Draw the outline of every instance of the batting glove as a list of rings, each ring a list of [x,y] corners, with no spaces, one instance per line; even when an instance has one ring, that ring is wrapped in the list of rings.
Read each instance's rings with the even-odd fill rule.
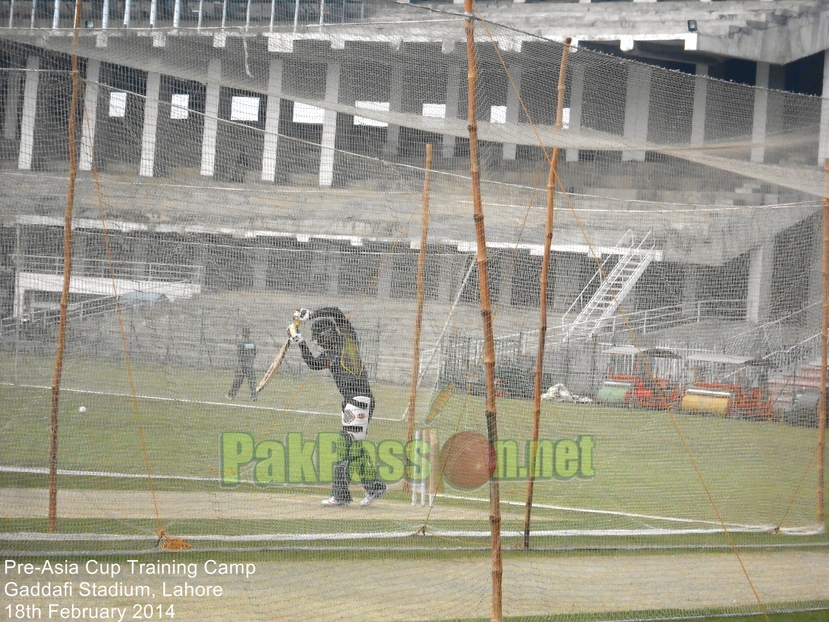
[[[287,330],[289,337],[290,342],[294,344],[302,344],[305,340],[302,334],[298,330],[298,322],[294,322],[289,326]]]
[[[293,320],[302,322],[311,319],[311,311],[307,309],[303,308],[295,311],[293,315]]]

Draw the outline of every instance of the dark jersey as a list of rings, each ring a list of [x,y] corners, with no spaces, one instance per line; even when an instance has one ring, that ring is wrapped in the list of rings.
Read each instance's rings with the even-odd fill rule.
[[[365,396],[371,398],[373,410],[374,400],[365,367],[361,359],[357,337],[353,327],[340,309],[332,307],[320,309],[314,312],[313,319],[330,318],[335,322],[338,330],[338,335],[331,347],[325,348],[321,354],[315,357],[308,346],[304,342],[299,345],[304,360],[310,369],[315,370],[330,369],[336,385],[344,400],[344,403],[356,396]]]
[[[239,364],[244,367],[252,367],[253,365],[256,354],[256,347],[253,341],[242,339],[237,344],[237,355]]]

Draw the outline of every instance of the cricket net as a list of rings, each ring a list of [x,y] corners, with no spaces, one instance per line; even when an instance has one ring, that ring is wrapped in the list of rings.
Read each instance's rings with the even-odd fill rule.
[[[299,602],[304,584],[322,580],[303,561],[317,561],[332,573],[369,556],[402,587],[415,576],[428,590],[377,608],[378,619],[466,617],[488,596],[486,581],[462,600],[463,580],[452,575],[490,545],[489,468],[499,483],[502,544],[520,549],[527,532],[535,549],[703,547],[734,551],[736,546],[793,545],[813,554],[825,546],[818,398],[821,384],[821,203],[826,181],[819,153],[821,99],[709,78],[684,65],[670,70],[573,47],[563,62],[565,44],[476,19],[478,151],[494,341],[498,441],[490,451],[486,418],[485,348],[470,152],[464,15],[369,1],[356,22],[347,3],[337,23],[291,25],[290,18],[237,12],[174,27],[159,17],[154,29],[85,29],[78,35],[11,29],[1,34],[4,128],[1,157],[2,260],[0,518],[4,555],[133,556],[220,554],[256,564],[265,550],[292,556],[292,578],[271,567],[234,585],[267,589],[255,580],[281,581]],[[311,371],[294,344],[262,391],[253,390],[284,343],[296,309],[341,308],[357,332],[361,360],[377,402],[365,446],[389,492],[369,507],[358,507],[362,487],[352,482],[353,504],[330,509],[319,502],[331,495],[332,443],[341,427],[341,398],[328,370]],[[504,610],[529,615],[671,609],[661,602],[629,602],[611,595],[596,605],[541,599],[547,570],[524,568],[527,580]],[[753,593],[739,586],[675,607],[684,610],[757,611],[774,602],[797,608],[823,599],[801,578],[802,591]],[[237,376],[239,345],[255,343],[254,380]],[[274,595],[243,602],[253,618],[273,618]],[[549,205],[554,216],[549,264],[543,269]],[[187,574],[187,567],[147,568],[156,577]],[[447,560],[456,565],[430,578],[423,568]],[[298,327],[315,352],[313,322]],[[531,523],[526,508],[530,475],[534,481]],[[552,187],[547,182],[555,148],[558,159]],[[532,445],[536,404],[540,415],[536,445]],[[218,614],[201,602],[200,620]],[[556,93],[564,66],[563,101]],[[73,82],[72,50],[80,67]]]

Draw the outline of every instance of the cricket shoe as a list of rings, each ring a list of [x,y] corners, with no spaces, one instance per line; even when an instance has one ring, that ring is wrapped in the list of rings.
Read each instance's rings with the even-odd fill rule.
[[[365,506],[369,505],[381,497],[387,492],[387,488],[383,488],[372,493],[367,493],[364,499],[360,500],[360,506]]]
[[[347,505],[351,503],[351,499],[345,500],[340,500],[333,496],[321,502],[324,507],[337,507]]]

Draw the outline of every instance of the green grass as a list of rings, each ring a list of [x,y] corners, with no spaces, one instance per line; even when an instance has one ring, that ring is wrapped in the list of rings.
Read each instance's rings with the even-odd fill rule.
[[[824,609],[819,611],[801,612],[794,612],[768,615],[769,622],[826,622],[829,611]],[[767,616],[759,615],[747,616],[728,617],[729,622],[763,622]],[[716,620],[722,621],[723,617],[717,618],[712,618],[695,618],[703,622],[713,622]]]
[[[662,412],[542,403],[541,437],[555,442],[590,434],[595,440],[595,476],[537,480],[534,491],[534,529],[539,530],[581,529],[718,528],[720,515],[727,523],[799,526],[815,523],[816,429]],[[60,405],[59,467],[65,470],[131,474],[132,478],[61,475],[61,489],[146,490],[148,469],[156,490],[216,492],[221,468],[219,434],[229,431],[249,432],[256,440],[283,440],[287,432],[301,432],[307,438],[339,428],[338,395],[326,373],[303,377],[285,372],[272,381],[255,404],[244,399],[244,389],[233,404],[223,401],[233,373],[134,363],[132,373],[137,399],[134,405],[125,365],[108,361],[69,358],[64,367]],[[46,469],[48,462],[51,358],[20,357],[16,374],[27,386],[1,385],[0,465]],[[408,401],[408,388],[380,384],[376,388],[378,406],[369,437],[375,441],[406,438],[408,424],[400,419]],[[458,430],[485,431],[482,398],[456,393],[434,422],[442,442]],[[499,438],[515,440],[521,450],[532,429],[532,401],[504,399],[498,401]],[[505,509],[520,518],[505,518],[504,530],[520,530],[526,480],[501,481],[500,490]],[[825,536],[791,538],[781,534],[733,534],[737,543],[826,542]],[[320,496],[320,487],[283,487],[252,485],[249,470],[243,470],[243,484],[231,490],[264,494],[287,490]],[[1,472],[2,486],[46,487],[45,475]],[[670,541],[690,545],[726,543],[721,534],[676,536]],[[445,499],[440,502],[464,507],[463,498],[487,498],[488,490],[484,487],[470,491],[445,489],[462,499]],[[0,379],[13,378],[11,357],[0,359]],[[579,536],[566,542],[607,543],[613,539]],[[666,537],[635,536],[639,545],[664,542]],[[483,522],[460,522],[460,528],[489,529]],[[425,410],[431,395],[419,395],[419,410]],[[237,529],[258,531],[263,527],[256,521]],[[310,528],[327,532],[329,527],[316,522]],[[540,540],[554,548],[557,540]],[[199,531],[198,520],[188,528]]]

